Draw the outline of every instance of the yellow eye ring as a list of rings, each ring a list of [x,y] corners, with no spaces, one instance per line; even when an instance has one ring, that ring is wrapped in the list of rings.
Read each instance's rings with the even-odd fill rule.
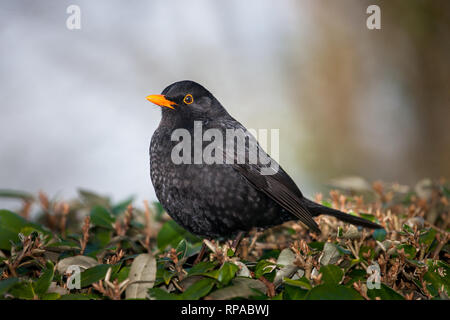
[[[183,102],[186,104],[192,104],[194,101],[193,96],[190,94],[188,94],[184,97]]]

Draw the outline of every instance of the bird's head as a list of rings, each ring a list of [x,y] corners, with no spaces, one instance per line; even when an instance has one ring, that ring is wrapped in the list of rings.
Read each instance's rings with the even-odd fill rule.
[[[162,114],[164,118],[186,122],[187,121],[199,121],[215,119],[228,114],[221,104],[219,102],[209,91],[199,84],[192,81],[186,80],[173,83],[164,89],[160,95],[153,95],[147,96],[147,100],[162,107]]]

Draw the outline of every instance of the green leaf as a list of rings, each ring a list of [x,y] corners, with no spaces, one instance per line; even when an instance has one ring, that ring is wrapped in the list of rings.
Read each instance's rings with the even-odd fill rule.
[[[164,250],[167,246],[171,245],[172,247],[176,247],[179,242],[184,239],[183,238],[181,234],[182,232],[180,228],[174,221],[170,220],[164,224],[158,234],[157,239],[157,245],[160,251]]]
[[[0,189],[0,198],[5,198],[18,199],[22,200],[29,201],[33,200],[34,198],[31,194],[26,192],[14,190],[10,190]]]
[[[283,281],[286,284],[297,287],[307,289],[311,289],[312,287],[308,279],[304,276],[302,278],[295,280],[290,279],[288,278],[284,278]]]
[[[373,233],[373,238],[378,241],[380,241],[380,242],[385,240],[387,234],[385,229],[376,229]]]
[[[430,247],[434,240],[437,232],[436,230],[431,228],[432,229],[428,229],[427,231],[420,235],[419,240],[420,243],[426,245],[428,249],[428,247]]]
[[[326,284],[332,285],[336,285],[340,283],[342,281],[344,274],[343,270],[339,267],[335,265],[325,265],[327,266],[322,266],[320,269],[320,273],[322,273],[322,281]]]
[[[326,201],[322,201],[322,205],[327,207],[332,208],[332,204],[330,202]]]
[[[109,207],[110,203],[110,199],[108,197],[102,196],[99,195],[93,192],[81,189],[78,190],[81,199],[90,207],[96,206]]]
[[[114,277],[112,278],[113,280],[117,278],[118,282],[120,283],[124,281],[128,278],[129,274],[130,268],[129,266],[124,266],[117,275],[117,277]]]
[[[159,250],[163,250],[169,245],[175,249],[180,242],[183,238],[192,243],[199,242],[200,240],[199,238],[191,234],[178,225],[175,221],[169,219],[162,227],[158,234],[157,239],[157,243]]]
[[[42,295],[41,299],[44,300],[57,300],[61,298],[61,295],[59,293],[53,292],[51,293],[47,293],[43,295]]]
[[[304,299],[308,292],[308,290],[300,288],[296,286],[285,285],[285,289],[283,293],[283,299],[288,300],[304,300]]]
[[[116,216],[120,214],[126,210],[131,203],[132,205],[132,203],[134,199],[135,198],[131,197],[119,203],[111,208],[112,213],[115,217]]]
[[[359,213],[359,215],[360,217],[370,221],[373,222],[375,222],[376,219],[374,215],[365,213]]]
[[[11,250],[11,242],[18,242],[19,240],[18,234],[24,232],[31,234],[34,231],[41,233],[47,236],[51,236],[51,233],[43,228],[43,227],[37,224],[29,222],[20,216],[10,211],[6,210],[0,210],[0,249]]]
[[[188,272],[188,276],[199,275],[203,274],[214,269],[216,265],[216,263],[215,262],[207,261],[202,261],[204,262],[200,262],[192,267]]]
[[[215,280],[210,278],[205,278],[198,281],[193,284],[181,295],[182,299],[191,300],[197,300],[207,295],[215,285]]]
[[[29,281],[23,281],[16,283],[11,289],[10,287],[9,293],[16,298],[21,299],[33,299],[35,298],[35,294],[32,287],[32,283]]]
[[[270,273],[276,268],[276,264],[267,260],[260,260],[256,266],[255,269],[255,278],[257,279],[264,275],[265,274]]]
[[[176,274],[176,273],[170,270],[166,269],[164,269],[163,272],[163,279],[165,284],[168,285],[169,285],[169,284],[171,280]]]
[[[90,294],[77,294],[73,293],[75,294],[67,294],[60,297],[60,300],[94,300],[98,298],[97,296]]]
[[[412,228],[408,225],[407,224],[403,224],[402,228],[404,232],[411,234],[414,234],[414,232]]]
[[[219,271],[218,277],[218,281],[221,282],[222,285],[226,285],[234,278],[236,273],[239,269],[239,267],[234,264],[229,262],[225,262],[222,266]]]
[[[179,295],[173,294],[166,291],[160,288],[153,288],[149,289],[149,296],[154,299],[157,300],[180,300],[181,298],[181,296]]]
[[[185,257],[188,250],[188,245],[185,239],[182,239],[178,244],[176,248],[177,255],[180,260],[184,258]]]
[[[83,288],[88,286],[105,278],[107,272],[111,265],[105,264],[101,264],[99,265],[98,265],[88,269],[81,273],[81,287]]]
[[[112,233],[111,229],[98,228],[93,234],[92,243],[89,243],[98,247],[98,250],[102,250],[109,245],[111,241],[111,237]],[[111,246],[112,245],[108,246],[111,247]]]
[[[336,244],[335,245],[337,249],[341,256],[342,255],[349,255],[353,253],[349,250],[340,245]]]
[[[381,282],[380,289],[367,289],[367,294],[369,298],[374,300],[377,296],[383,300],[404,300],[404,297],[395,291],[391,288],[382,283]]]
[[[282,250],[274,249],[272,250],[268,250],[264,251],[260,258],[259,258],[260,260],[273,258],[276,259],[280,255],[281,251]]]
[[[153,202],[153,205],[155,209],[155,220],[157,221],[161,221],[162,218],[165,211],[161,204],[158,202]]]
[[[187,242],[187,250],[185,256],[186,258],[198,254],[201,250],[202,246],[202,242],[193,243],[189,242]]]
[[[115,218],[110,214],[108,210],[103,207],[99,206],[96,206],[92,208],[90,215],[91,219],[91,223],[97,226],[100,226],[109,229],[113,230],[113,225],[115,222]]]
[[[283,300],[283,292],[280,292],[280,293],[269,299],[272,300]]]
[[[359,269],[353,269],[347,273],[347,275],[350,279],[347,281],[345,285],[349,287],[355,282],[359,281],[359,280],[363,281],[366,279],[367,273],[365,270]]]
[[[305,298],[307,300],[363,300],[362,296],[355,290],[342,285],[332,285],[325,284],[314,287],[308,293]]]
[[[360,261],[363,261],[369,259],[369,260],[373,259],[375,254],[375,250],[371,247],[363,245],[360,248],[358,257]]]
[[[72,248],[80,248],[80,244],[72,241],[70,240],[57,240],[57,242],[50,243],[46,245],[46,248],[54,248],[64,250],[69,250]]]
[[[18,278],[7,278],[9,279],[1,280],[0,283],[0,298],[6,293],[7,293],[9,289],[13,287],[19,281]]]
[[[426,266],[426,264],[421,261],[412,259],[406,259],[409,263],[417,267],[421,268]]]
[[[39,278],[34,284],[34,290],[36,294],[40,297],[47,293],[48,288],[49,288],[54,276],[54,266],[52,262],[48,261],[46,267],[43,271],[41,276]]]
[[[10,211],[6,210],[0,210],[0,249],[4,249],[9,250],[11,249],[11,241],[15,242],[19,241],[18,233],[25,227],[29,225],[29,224],[25,219],[14,213]]]
[[[313,241],[313,242],[308,243],[308,245],[311,249],[315,250],[322,251],[324,247],[324,242]]]
[[[402,244],[397,247],[399,250],[404,249],[405,254],[408,259],[414,259],[414,258],[416,255],[416,248],[414,246],[406,244]]]
[[[402,201],[401,201],[404,206],[409,206],[412,202],[412,198],[415,194],[415,192],[411,191],[407,193],[404,197]]]
[[[200,274],[200,275],[204,275],[203,276],[217,280],[218,279],[219,271],[217,268],[216,270],[212,270],[208,272]]]
[[[432,261],[432,260],[428,262],[429,269],[425,274],[423,278],[428,284],[427,287],[430,285],[435,289],[431,291],[432,295],[437,295],[438,291],[444,289],[449,295],[450,283],[450,277],[448,276],[450,273],[450,268],[445,262],[441,261]]]
[[[444,186],[443,185],[442,190],[444,195],[448,198],[450,198],[450,189]]]

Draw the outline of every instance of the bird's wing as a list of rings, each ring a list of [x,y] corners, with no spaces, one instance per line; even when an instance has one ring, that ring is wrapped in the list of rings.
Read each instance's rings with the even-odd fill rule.
[[[258,190],[262,192],[286,210],[298,218],[303,223],[315,232],[320,233],[320,230],[307,208],[303,205],[301,200],[303,196],[299,189],[287,173],[279,166],[277,162],[269,157],[259,145],[255,138],[249,133],[249,139],[255,139],[247,144],[245,150],[245,163],[238,163],[237,158],[237,150],[229,150],[226,147],[224,151],[225,162],[229,163]],[[255,143],[257,150],[270,160],[270,165],[264,165],[259,162],[252,164],[248,162],[249,146],[250,143]],[[263,168],[265,170],[264,175],[262,172]],[[246,131],[243,125],[242,128]],[[251,148],[249,150],[256,150]]]

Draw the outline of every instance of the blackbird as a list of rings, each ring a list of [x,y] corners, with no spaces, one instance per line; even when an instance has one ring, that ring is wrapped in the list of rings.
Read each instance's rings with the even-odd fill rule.
[[[267,228],[292,220],[298,220],[315,232],[320,233],[320,229],[313,218],[321,214],[332,216],[348,223],[369,228],[383,228],[378,224],[319,204],[305,198],[290,176],[271,158],[262,149],[254,137],[248,133],[244,126],[232,117],[212,94],[198,83],[191,81],[180,81],[170,85],[163,90],[161,95],[150,95],[146,99],[162,107],[162,117],[159,125],[152,137],[150,145],[150,174],[158,200],[171,217],[181,226],[196,235],[208,238],[231,238],[246,232],[253,228]],[[239,161],[238,143],[231,149],[218,147],[211,155],[223,153],[223,162],[211,163],[195,161],[195,152],[190,152],[195,141],[187,145],[191,147],[180,152],[185,160],[181,163],[173,160],[173,152],[182,139],[174,139],[172,133],[178,128],[194,137],[196,124],[200,124],[204,132],[208,129],[218,130],[225,137],[228,130],[243,130],[247,135],[245,145],[245,161]],[[270,160],[270,164],[264,163],[259,159],[252,164],[248,155],[252,142],[262,157]],[[202,148],[212,142],[201,141]],[[273,172],[263,172],[263,168]]]

